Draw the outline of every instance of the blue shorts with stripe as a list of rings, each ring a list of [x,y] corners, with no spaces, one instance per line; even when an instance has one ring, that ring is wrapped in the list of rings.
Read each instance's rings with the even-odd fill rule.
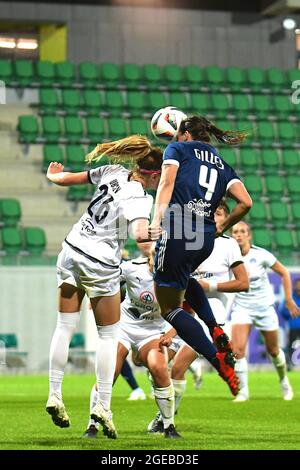
[[[185,239],[178,239],[168,238],[166,232],[164,232],[156,244],[155,269],[154,280],[158,286],[165,287],[172,287],[179,290],[185,290],[187,286],[190,275],[194,272],[203,261],[208,258],[214,248],[215,232],[206,232],[204,235],[204,239],[203,246],[199,249],[195,250],[187,249],[187,243],[190,243]]]

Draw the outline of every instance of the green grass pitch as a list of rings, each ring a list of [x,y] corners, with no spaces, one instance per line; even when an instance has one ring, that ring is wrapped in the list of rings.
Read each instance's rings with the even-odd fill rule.
[[[99,432],[99,438],[91,440],[81,437],[87,425],[90,389],[94,380],[93,376],[79,375],[66,375],[64,383],[64,399],[71,421],[71,428],[64,429],[54,426],[49,415],[44,411],[48,387],[47,376],[2,376],[0,382],[1,431],[0,440],[0,449],[49,450],[59,449],[134,450],[144,449],[148,450],[219,449],[264,449],[269,450],[300,449],[300,372],[290,372],[290,380],[295,392],[295,399],[285,403],[281,397],[276,372],[256,372],[250,374],[251,401],[244,403],[233,403],[228,387],[213,373],[207,373],[204,377],[204,384],[199,391],[194,390],[190,374],[189,374],[187,392],[176,418],[176,426],[184,438],[180,440],[167,440],[161,435],[148,435],[146,431],[147,425],[156,413],[155,401],[149,398],[145,401],[131,402],[126,401],[130,391],[128,386],[121,377],[114,388],[112,407],[114,414],[114,421],[120,437],[116,440],[109,440]],[[141,386],[149,393],[150,387],[145,374],[141,373],[136,376]]]

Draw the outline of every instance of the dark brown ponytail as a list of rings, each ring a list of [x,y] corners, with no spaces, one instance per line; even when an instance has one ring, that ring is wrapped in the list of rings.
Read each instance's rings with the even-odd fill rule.
[[[204,117],[193,116],[187,118],[182,121],[179,128],[179,131],[182,135],[185,131],[189,131],[193,139],[194,140],[198,140],[206,143],[210,143],[213,136],[218,142],[223,143],[227,145],[234,145],[244,141],[247,137],[248,133],[240,131],[224,130],[217,127],[210,121]]]

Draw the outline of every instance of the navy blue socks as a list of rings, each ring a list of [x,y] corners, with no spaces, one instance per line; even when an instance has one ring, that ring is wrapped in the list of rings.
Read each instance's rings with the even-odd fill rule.
[[[125,360],[121,370],[121,374],[122,376],[127,382],[132,389],[133,390],[137,389],[139,387],[134,376],[131,368],[127,360]]]

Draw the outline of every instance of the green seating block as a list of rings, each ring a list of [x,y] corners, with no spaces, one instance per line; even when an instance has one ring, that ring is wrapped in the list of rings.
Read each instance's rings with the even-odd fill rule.
[[[187,96],[185,93],[181,92],[170,92],[169,95],[169,100],[170,106],[172,106],[176,107],[180,109],[184,112],[186,111],[188,107]]]
[[[273,224],[277,227],[285,227],[286,225],[289,221],[289,214],[288,207],[286,203],[278,202],[271,202],[270,205],[271,220]]]
[[[265,86],[266,78],[265,74],[265,70],[255,67],[251,67],[246,70],[246,77],[248,85],[253,91],[261,92],[261,89]]]
[[[230,108],[231,107],[228,98],[226,94],[213,93],[211,96],[211,100],[212,110],[213,114],[218,118],[226,118]]]
[[[267,82],[273,91],[274,92],[282,92],[283,89],[287,88],[287,78],[284,70],[277,68],[274,67],[267,70],[266,73]]]
[[[170,64],[172,65],[165,65],[163,69],[163,73],[164,81],[167,87],[171,90],[177,90],[181,87],[180,86],[184,85],[184,73],[183,68],[177,65],[176,65]]]
[[[66,89],[62,90],[62,107],[67,114],[76,114],[79,109],[81,105],[81,95],[79,91],[71,89]]]
[[[300,202],[292,202],[291,207],[292,220],[294,224],[295,224],[298,229],[300,228]]]
[[[37,78],[41,86],[46,87],[52,86],[55,83],[56,79],[56,75],[54,63],[53,63],[49,61],[37,61],[35,64]]]
[[[120,66],[116,64],[112,63],[102,63],[100,66],[100,73],[101,81],[105,86],[106,88],[111,89],[116,88],[116,87],[121,81],[121,75]]]
[[[231,112],[235,114],[235,116],[239,119],[243,119],[249,115],[250,113],[250,107],[249,98],[247,94],[235,94],[233,95],[232,96],[232,107]]]
[[[21,233],[19,229],[14,227],[5,227],[0,231],[1,233],[2,245],[2,249],[4,250],[7,255],[18,255],[22,248],[22,242]]]
[[[85,346],[85,341],[84,334],[82,333],[75,333],[72,338],[70,344],[69,348],[84,348]]]
[[[16,226],[19,222],[20,221],[22,212],[21,211],[21,206],[19,200],[12,198],[8,198],[6,199],[0,199],[0,222],[5,225],[4,226],[8,227],[12,227]]]
[[[274,114],[279,119],[287,119],[289,115],[293,113],[293,110],[291,102],[290,96],[284,95],[276,95],[272,97]]]
[[[277,249],[280,253],[287,254],[292,253],[294,249],[294,245],[292,233],[291,231],[282,229],[276,229],[274,233],[274,238],[276,245]]]
[[[159,109],[169,105],[168,101],[167,100],[166,95],[164,92],[150,91],[148,94],[148,110],[152,113],[154,114]]]
[[[143,81],[149,90],[157,90],[162,83],[163,82],[161,69],[158,65],[154,64],[145,64],[142,68],[143,77]]]
[[[85,153],[84,149],[80,146],[76,145],[67,145],[66,148],[66,166],[70,171],[77,172],[83,171],[86,165],[85,164]]]
[[[238,166],[237,152],[236,149],[233,148],[223,147],[220,153],[222,158],[226,161],[226,163],[236,170]]]
[[[99,83],[100,81],[98,65],[96,63],[90,62],[83,62],[79,64],[79,78],[80,80],[83,84],[85,88],[92,88],[96,87]]]
[[[14,64],[15,66],[15,73],[18,83],[21,87],[25,87],[31,85],[35,80],[35,74],[32,61],[28,60],[16,60]]]
[[[199,90],[202,84],[203,85],[205,80],[204,75],[203,69],[196,65],[189,65],[184,68],[185,76],[185,81],[187,85],[190,90]]]
[[[106,108],[110,115],[116,117],[120,117],[125,108],[125,105],[122,92],[118,91],[107,91],[105,95],[106,104]]]
[[[0,59],[0,80],[4,81],[5,84],[8,85],[13,81],[14,77],[14,73],[11,61],[6,59]]]
[[[70,186],[68,189],[67,196],[67,200],[76,202],[86,200],[91,197],[90,196],[89,189],[88,185],[73,185],[75,186]]]
[[[36,116],[30,115],[25,115],[23,116],[19,116],[18,125],[18,130],[20,134],[20,141],[26,143],[34,143],[38,137],[39,131],[38,122]]]
[[[294,175],[298,173],[300,168],[300,153],[298,150],[290,149],[285,149],[285,147],[282,151],[282,161],[284,170],[289,174],[293,174]]]
[[[110,139],[115,140],[123,138],[127,136],[126,124],[125,120],[120,118],[109,118],[107,122],[108,122],[108,134]]]
[[[285,195],[285,183],[282,177],[274,175],[267,175],[265,179],[266,183],[266,191],[271,200],[277,200],[281,198]]]
[[[255,201],[253,205],[249,214],[250,216],[250,223],[255,227],[265,227],[266,222],[268,219],[268,215],[267,208],[266,204],[259,201]]]
[[[43,88],[39,89],[39,100],[40,108],[44,113],[49,114],[55,114],[57,110],[59,107],[58,98],[56,90],[52,88]]]
[[[43,136],[45,139],[47,143],[57,143],[62,134],[61,123],[60,119],[58,117],[50,116],[43,116],[42,118],[42,122]]]
[[[99,91],[91,90],[84,90],[82,94],[83,103],[83,107],[86,112],[90,115],[97,115],[102,111],[105,109],[104,100],[103,96]]]
[[[273,241],[271,232],[266,230],[267,229],[255,229],[253,235],[253,239],[254,245],[268,250],[272,250]]]
[[[87,136],[91,143],[96,144],[101,142],[106,135],[105,126],[105,122],[103,118],[88,117],[86,120],[86,130]]]
[[[245,72],[244,70],[238,67],[229,67],[226,69],[226,73],[227,83],[231,90],[236,92],[241,90],[240,89],[244,86],[245,86],[246,81]]]
[[[63,164],[64,164],[64,157],[62,149],[60,146],[52,144],[47,144],[49,145],[44,145],[43,150],[43,158],[42,171],[46,171],[48,167],[51,162],[57,162]]]
[[[69,116],[64,119],[65,135],[66,139],[67,138],[69,143],[79,143],[83,135],[83,124],[82,119],[78,117]]]
[[[247,173],[249,174],[254,173],[260,168],[260,162],[259,153],[256,149],[246,148],[241,148],[240,151],[240,161],[241,169]]]
[[[127,63],[129,64],[124,64],[122,68],[122,80],[125,85],[126,85],[127,89],[134,89],[138,88],[138,87],[142,81],[142,70],[140,66],[136,64],[131,64]]]
[[[245,176],[244,181],[245,186],[247,189],[253,200],[257,200],[258,199],[262,196],[264,191],[263,186],[262,178],[259,176],[254,176],[248,175],[250,176]]]
[[[265,119],[268,115],[270,113],[271,107],[271,102],[269,96],[265,95],[257,94],[252,96],[253,103],[252,108],[254,113],[258,119]]]
[[[215,66],[207,66],[209,67],[205,67],[205,72],[208,86],[213,90],[219,90],[221,86],[222,88],[226,83],[225,71],[219,67]]]
[[[262,167],[265,173],[273,173],[271,174],[277,173],[281,166],[278,151],[273,149],[263,149],[261,153]]]
[[[140,117],[146,112],[147,106],[146,96],[144,92],[140,91],[128,91],[127,94],[127,110],[133,118],[134,117]]]
[[[293,201],[299,201],[300,199],[300,191],[299,176],[291,175],[290,174],[287,178],[287,187],[288,193],[290,197]]]
[[[24,230],[25,247],[28,252],[33,255],[41,255],[44,250],[45,250],[46,244],[46,237],[45,233],[43,229],[38,227],[25,227]]]
[[[149,129],[148,122],[145,120],[143,119],[133,118],[129,120],[129,124],[130,134],[134,134],[143,135],[147,136],[149,133]]]
[[[73,84],[72,83],[76,81],[76,75],[75,66],[73,63],[65,61],[66,62],[59,62],[55,64],[56,80],[64,87],[68,87]]]
[[[285,146],[293,145],[297,140],[297,136],[295,127],[292,123],[288,122],[280,122],[277,124],[278,134],[278,142]]]

